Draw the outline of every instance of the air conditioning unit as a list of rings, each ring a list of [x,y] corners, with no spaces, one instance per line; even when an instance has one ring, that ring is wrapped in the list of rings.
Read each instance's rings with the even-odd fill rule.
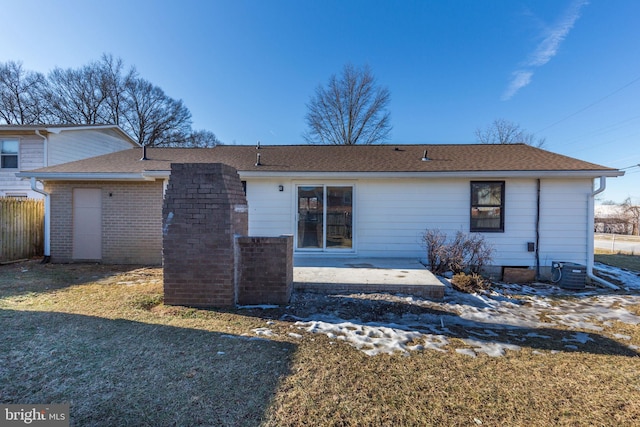
[[[586,282],[586,266],[577,263],[558,261],[552,261],[552,282],[557,284],[562,288],[576,290],[584,289]]]

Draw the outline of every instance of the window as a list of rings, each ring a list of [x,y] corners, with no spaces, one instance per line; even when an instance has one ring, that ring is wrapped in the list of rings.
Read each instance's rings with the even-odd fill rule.
[[[341,186],[317,185],[299,185],[297,189],[297,207],[298,211],[297,230],[297,249],[306,250],[353,250],[353,187],[348,185]]]
[[[505,185],[504,181],[486,181],[484,182],[471,182],[471,207],[470,232],[504,232],[504,203]]]
[[[19,145],[17,140],[4,140],[0,142],[0,169],[18,169],[18,147]]]

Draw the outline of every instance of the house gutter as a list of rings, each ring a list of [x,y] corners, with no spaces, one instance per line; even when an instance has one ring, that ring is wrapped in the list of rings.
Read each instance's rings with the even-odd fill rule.
[[[34,176],[30,180],[31,188],[33,191],[43,195],[44,197],[44,206],[45,210],[44,225],[44,257],[41,263],[46,263],[50,262],[50,217],[51,219],[50,210],[51,212],[50,203],[50,194],[43,190],[37,189],[37,182]]]
[[[396,178],[400,179],[411,178],[489,178],[493,179],[510,178],[537,178],[541,176],[548,178],[591,178],[595,176],[620,177],[625,173],[615,170],[549,171],[550,170],[531,171],[422,171],[400,172],[357,172],[353,171],[337,172],[297,171],[268,171],[244,170],[236,167],[241,178],[284,178],[307,179],[311,180],[320,178],[329,179],[391,179]]]
[[[606,177],[601,175],[599,187],[588,196],[588,209],[587,232],[587,255],[588,253],[586,271],[587,277],[593,281],[603,286],[611,289],[618,290],[619,287],[609,282],[594,275],[593,271],[594,261],[594,239],[595,235],[594,224],[594,200],[596,195],[602,193],[606,188]]]
[[[45,172],[40,173],[36,171],[17,172],[15,175],[20,178],[35,178],[39,180],[54,181],[138,181],[151,181],[156,178],[146,176],[144,173],[89,173]]]
[[[43,167],[47,167],[48,165],[48,137],[44,135],[41,134],[39,129],[35,129],[35,134],[40,137],[43,138],[44,142],[44,146],[43,151],[44,151],[43,160]]]
[[[541,180],[539,177],[536,182],[537,197],[536,198],[536,208],[535,231],[535,260],[536,280],[541,280],[540,267],[540,252],[539,248],[540,242],[540,230],[541,208]]]

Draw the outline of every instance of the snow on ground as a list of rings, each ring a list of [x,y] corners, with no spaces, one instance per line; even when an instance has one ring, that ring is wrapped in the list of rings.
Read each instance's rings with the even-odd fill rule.
[[[572,291],[541,283],[530,285],[499,284],[480,294],[468,294],[457,292],[448,285],[443,301],[431,301],[409,296],[382,294],[360,294],[323,296],[297,295],[281,320],[293,320],[296,331],[288,335],[299,340],[305,333],[326,335],[332,344],[343,341],[369,355],[401,353],[408,354],[413,351],[426,350],[445,351],[444,347],[451,345],[451,338],[459,338],[466,347],[455,349],[459,353],[474,357],[481,352],[493,357],[503,356],[506,351],[519,351],[523,345],[537,347],[536,354],[556,353],[561,350],[580,350],[599,339],[613,341],[631,351],[639,348],[629,343],[631,337],[606,331],[616,321],[630,325],[640,324],[640,317],[625,308],[631,304],[640,304],[640,277],[634,273],[598,264],[597,268],[622,282],[624,291],[615,292],[608,289],[589,287],[582,291]],[[259,336],[272,336],[275,332],[266,328],[257,328],[252,331]],[[304,310],[296,310],[304,303],[311,307]]]

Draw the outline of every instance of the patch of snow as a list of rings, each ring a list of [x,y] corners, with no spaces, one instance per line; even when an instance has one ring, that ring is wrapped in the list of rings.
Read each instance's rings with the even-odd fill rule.
[[[589,341],[594,341],[587,333],[580,332],[573,334],[573,338],[566,338],[566,337],[561,340],[564,342],[577,342],[582,344],[586,344]]]
[[[461,340],[466,344],[472,347],[474,352],[479,353],[484,353],[492,357],[499,357],[505,355],[505,350],[520,351],[521,347],[516,345],[494,342],[485,341],[468,338]]]
[[[460,293],[452,288],[446,279],[439,278],[445,285],[445,297],[440,301],[424,300],[415,296],[380,294],[331,295],[332,309],[301,317],[286,313],[280,320],[294,321],[297,328],[306,332],[324,334],[333,342],[344,342],[370,355],[398,353],[405,354],[425,350],[446,351],[450,337],[461,338],[469,348],[454,350],[458,353],[474,357],[481,352],[493,357],[503,356],[507,350],[518,351],[522,348],[512,342],[531,343],[530,339],[554,340],[548,331],[569,329],[576,332],[556,343],[558,349],[542,352],[534,350],[535,354],[555,354],[562,348],[574,350],[579,349],[574,343],[584,345],[595,339],[589,334],[581,331],[602,331],[617,322],[633,325],[640,325],[640,317],[627,310],[627,306],[640,304],[640,277],[630,272],[605,266],[609,274],[624,282],[629,292],[613,292],[609,289],[587,287],[579,292],[541,283],[527,285],[497,284],[491,290],[473,294]],[[375,321],[364,321],[369,304],[378,314]],[[385,310],[381,302],[393,307],[406,307],[415,309]],[[347,309],[358,304],[365,308],[354,314]],[[260,328],[253,333],[268,336],[266,328]],[[631,340],[627,335],[613,335],[617,338]],[[296,308],[295,301],[289,308]]]
[[[271,309],[276,309],[280,307],[277,305],[261,304],[259,305],[243,305],[237,306],[237,309],[260,309],[264,310]]]
[[[475,358],[477,355],[474,350],[466,348],[462,348],[462,349],[459,348],[455,350],[456,352],[457,353]]]
[[[334,323],[330,323],[323,321],[308,321],[306,322],[296,322],[296,324],[308,332],[313,333],[321,333],[326,335],[331,339],[336,339],[344,341],[368,355],[372,356],[383,353],[390,354],[397,352],[406,352],[412,350],[416,350],[416,347],[408,344],[423,338],[423,334],[417,331],[409,331],[382,326],[372,326],[364,324],[359,324],[350,322],[338,321]],[[438,346],[433,343],[428,343],[429,346]],[[443,342],[440,339],[436,342]]]
[[[525,333],[525,337],[530,338],[534,338],[549,339],[552,337],[548,335],[542,335],[535,332],[531,332],[526,334]]]
[[[275,335],[275,334],[271,329],[267,328],[256,328],[251,330],[258,336],[266,336],[270,337]]]
[[[640,290],[640,275],[637,273],[622,269],[614,267],[609,266],[605,264],[595,262],[594,265],[594,269],[605,273],[610,276],[614,277],[622,283],[622,287],[626,290]]]

